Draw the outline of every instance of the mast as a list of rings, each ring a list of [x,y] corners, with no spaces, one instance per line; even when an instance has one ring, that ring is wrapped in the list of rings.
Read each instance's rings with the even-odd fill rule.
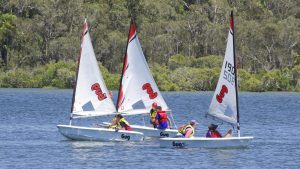
[[[71,109],[70,116],[70,120],[69,125],[71,125],[72,124],[73,114],[74,105],[76,92],[77,84],[79,70],[81,55],[82,50],[82,46],[81,45],[80,51],[78,58],[77,64],[76,75],[75,85],[73,91],[72,100]],[[82,34],[82,39],[81,44],[82,45],[84,38],[84,36],[88,30],[85,33],[85,31],[87,27],[87,19],[85,19],[84,22]]]
[[[126,48],[125,55],[123,59],[123,65],[122,72],[120,80],[119,90],[118,94],[118,98],[116,106],[117,113],[118,111],[119,105],[122,103],[119,103],[123,100],[121,100],[123,97],[123,93],[122,86],[123,76],[126,70],[126,67],[128,59],[127,59],[128,57],[127,52],[130,38],[132,33],[131,30],[132,32],[132,26],[134,31],[135,31],[135,27],[133,19],[131,18],[130,26],[129,30],[127,43]]]
[[[235,79],[235,86],[236,96],[236,100],[237,116],[237,125],[238,133],[238,137],[240,137],[240,124],[239,115],[239,111],[238,90],[237,71],[236,57],[235,46],[234,29],[234,22],[233,15],[233,11],[231,11],[230,27],[231,27],[233,38],[233,57],[235,68],[234,67]]]

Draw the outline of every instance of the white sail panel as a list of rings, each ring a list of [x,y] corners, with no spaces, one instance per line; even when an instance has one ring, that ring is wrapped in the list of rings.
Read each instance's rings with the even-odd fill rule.
[[[236,100],[235,79],[235,75],[234,70],[236,67],[234,64],[234,60],[233,35],[230,29],[228,36],[227,43],[227,45],[224,60],[222,67],[221,72],[216,89],[211,102],[209,109],[208,114],[223,121],[233,124],[237,124],[237,109]]]
[[[94,114],[100,115],[103,114],[107,114],[116,112],[115,106],[114,106],[113,102],[109,96],[109,93],[103,78],[99,69],[92,45],[87,23],[85,20],[83,33],[82,38],[82,42],[80,59],[78,73],[76,89],[76,93],[75,97],[73,114],[79,113],[84,116],[85,112],[82,108],[86,103],[90,102],[95,110]],[[86,112],[87,116],[92,116],[90,115],[94,113],[89,111],[90,112]]]
[[[127,55],[124,61],[125,62],[124,66],[123,75],[122,79],[120,93],[121,91],[121,96],[119,96],[118,107],[118,112],[129,112],[127,113],[134,112],[134,107],[132,106],[138,102],[142,101],[144,105],[146,110],[150,110],[153,102],[155,102],[160,106],[161,106],[163,110],[168,110],[167,104],[165,102],[152,76],[144,55],[136,33],[135,28],[133,23],[131,23],[127,51]]]

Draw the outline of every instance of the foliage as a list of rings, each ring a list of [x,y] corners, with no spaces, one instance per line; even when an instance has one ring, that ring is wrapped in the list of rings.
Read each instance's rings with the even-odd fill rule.
[[[289,90],[291,86],[290,85],[289,80],[290,82],[290,71],[286,70],[281,71],[281,70],[276,69],[271,71],[265,73],[265,74],[262,78],[262,82],[265,89],[265,90],[272,91],[285,91]]]
[[[186,67],[182,67],[175,70],[171,72],[170,79],[171,81],[179,86],[179,90],[191,91],[197,91],[214,90],[219,74],[219,70],[215,69],[202,69]]]
[[[75,77],[75,61],[80,51],[80,42],[83,19],[87,18],[97,59],[101,64],[101,69],[109,89],[117,89],[119,84],[120,72],[126,47],[130,18],[133,18],[137,25],[137,33],[147,60],[151,67],[154,76],[161,90],[213,90],[218,77],[224,54],[229,24],[229,12],[233,9],[235,16],[235,37],[236,51],[240,72],[240,86],[242,90],[256,91],[279,90],[299,90],[300,36],[300,0],[260,0],[244,1],[222,0],[157,0],[153,1],[143,0],[91,0],[53,1],[31,0],[22,1],[16,0],[1,0],[0,5],[0,87],[50,87],[69,88],[73,86]]]
[[[0,83],[1,87],[19,88],[25,88],[30,87],[32,86],[31,75],[27,72],[24,71],[20,69],[15,69],[17,70],[11,70],[5,73],[2,73],[1,80],[0,78]]]
[[[211,55],[210,56],[198,57],[200,58],[193,59],[192,64],[191,66],[194,67],[206,68],[210,68],[221,67],[223,62],[224,57],[223,56]]]
[[[238,72],[238,78],[240,90],[255,91],[263,91],[265,90],[262,83],[260,79],[258,79],[253,75],[250,74],[250,73],[243,69],[240,69]]]
[[[167,68],[167,66],[156,64],[154,64],[151,70],[153,76],[160,90],[175,91],[176,91],[180,90],[179,86],[175,83],[174,83],[170,80],[170,76],[172,72],[172,71]]]
[[[117,90],[119,89],[120,79],[121,74],[113,74],[109,73],[108,69],[101,65],[100,66],[100,70],[104,79],[108,89],[111,90]]]
[[[192,59],[188,58],[185,57],[185,56],[178,54],[176,55],[175,55],[171,57],[170,58],[168,63],[169,67],[169,69],[174,70],[181,67],[187,67],[191,66],[192,62]]]

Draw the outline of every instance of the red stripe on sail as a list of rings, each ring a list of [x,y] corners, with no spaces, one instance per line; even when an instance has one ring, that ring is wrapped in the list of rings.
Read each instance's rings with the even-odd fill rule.
[[[119,93],[118,101],[117,106],[117,110],[119,108],[123,99],[123,93],[122,86],[122,82],[121,83]],[[124,75],[127,67],[128,59],[128,54],[126,53],[123,65],[122,75],[123,76],[125,76]],[[122,76],[122,80],[123,80],[123,78]]]
[[[79,64],[82,51],[82,43],[83,45],[85,33],[87,29],[87,19],[84,20],[84,21],[82,33],[81,45],[80,50],[80,54],[78,58],[78,64]]]
[[[124,63],[122,73],[123,77],[124,75],[126,70],[128,65],[127,66],[128,62],[128,55],[127,52],[124,60]]]
[[[87,20],[85,19],[84,21],[82,35],[82,40],[83,42],[83,38],[87,29]]]
[[[122,75],[120,81],[120,85],[118,98],[117,105],[117,109],[119,109],[124,98],[123,93],[122,85],[123,79],[125,72],[128,67],[128,56],[127,52],[128,48],[128,45],[131,39],[134,37],[135,33],[135,26],[133,20],[131,20],[129,32],[128,36],[128,40],[127,44],[126,51],[124,58],[123,63]]]
[[[120,86],[119,95],[117,106],[117,108],[118,110],[120,106],[123,99],[123,93],[122,86]]]
[[[129,35],[128,42],[131,40],[134,35],[136,30],[135,25],[133,21],[132,20],[130,26]]]
[[[234,26],[233,15],[233,11],[231,11],[230,20],[230,31],[233,35],[234,30]]]

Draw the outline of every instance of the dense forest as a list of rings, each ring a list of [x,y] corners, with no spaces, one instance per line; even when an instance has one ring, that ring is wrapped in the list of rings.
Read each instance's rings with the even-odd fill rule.
[[[136,22],[138,35],[145,55],[153,75],[161,90],[179,91],[177,90],[193,91],[214,90],[219,74],[224,55],[229,24],[230,11],[233,10],[235,15],[236,50],[238,65],[238,73],[240,89],[246,91],[300,91],[300,0],[294,0],[140,0],[0,0],[0,87],[40,88],[45,87],[72,88],[75,80],[76,60],[80,51],[81,31],[84,18],[88,19],[91,35],[96,56],[109,89],[118,89],[119,80],[125,51],[128,31],[131,17]]]

